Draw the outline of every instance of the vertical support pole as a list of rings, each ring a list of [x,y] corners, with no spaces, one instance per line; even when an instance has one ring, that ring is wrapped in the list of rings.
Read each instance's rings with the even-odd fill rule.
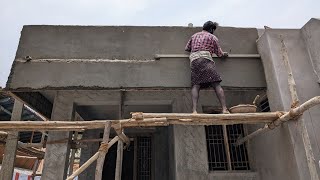
[[[40,163],[40,161],[38,158],[33,166],[32,179],[33,180],[35,179],[36,173]]]
[[[223,134],[224,138],[225,150],[226,155],[228,164],[228,170],[232,170],[231,161],[230,149],[229,145],[228,136],[226,125],[222,125],[223,127]]]
[[[71,155],[70,159],[69,168],[68,176],[72,175],[73,171],[73,169],[75,158],[75,154],[77,150],[78,149],[72,149],[71,151]],[[76,140],[77,140],[78,136],[78,134],[77,130],[74,134],[74,135],[73,139]]]
[[[97,160],[95,176],[95,180],[101,180],[102,178],[103,167],[105,159],[105,157],[107,153],[107,151],[100,151],[99,149],[99,156]],[[111,127],[111,122],[107,122],[105,126],[104,131],[103,139],[102,143],[107,144],[108,144],[110,131]]]
[[[40,142],[42,145],[43,148],[45,146],[44,142],[45,144],[45,140],[46,132],[42,131],[44,132],[40,132],[42,133],[41,137],[41,141]]]
[[[0,175],[0,179],[3,180],[11,180],[13,176],[14,168],[14,164],[16,156],[16,152],[18,144],[18,133],[20,132],[14,131],[15,132],[11,131],[13,132],[8,132],[4,153],[4,157],[3,158],[1,171]],[[23,109],[23,103],[17,100],[15,100],[13,110],[11,117],[11,121],[20,121]]]
[[[35,131],[32,131],[32,134],[30,139],[30,143],[34,142],[33,141]]]
[[[115,180],[121,180],[122,166],[123,147],[123,141],[121,140],[118,141],[117,150],[116,166],[115,173]],[[123,108],[125,96],[125,92],[124,91],[120,91],[119,114],[119,119],[123,119],[123,114],[124,110]]]
[[[118,142],[117,151],[116,167],[115,174],[115,180],[121,180],[122,167],[123,151],[123,143],[120,139]]]
[[[48,136],[48,141],[59,141],[63,139],[68,139],[68,141],[63,143],[53,144],[46,144],[46,150],[45,154],[43,171],[42,175],[42,179],[51,180],[65,180],[67,176],[69,162],[70,148],[71,133],[67,132],[49,131]],[[74,106],[72,94],[61,91],[58,91],[55,97],[54,102],[53,110],[51,120],[69,120],[71,121],[74,117]]]

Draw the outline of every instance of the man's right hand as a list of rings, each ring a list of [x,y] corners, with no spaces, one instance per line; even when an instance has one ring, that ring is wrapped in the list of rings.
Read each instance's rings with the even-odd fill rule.
[[[228,52],[223,52],[223,56],[221,57],[225,58],[228,57],[229,53],[228,55]]]

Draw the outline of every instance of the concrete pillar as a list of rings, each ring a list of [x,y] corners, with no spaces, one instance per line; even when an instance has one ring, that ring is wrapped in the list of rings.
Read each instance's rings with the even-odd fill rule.
[[[173,140],[174,142],[170,145],[173,145],[174,157],[174,166],[175,170],[173,179],[180,180],[189,180],[196,179],[200,180],[204,179],[208,179],[208,166],[207,153],[205,131],[204,126],[194,126],[174,125],[172,129]],[[179,113],[190,113],[192,108],[191,96],[189,90],[175,102],[173,104],[173,108],[174,112]],[[202,111],[200,107],[200,112]]]
[[[69,160],[70,146],[69,142],[64,142],[66,143],[50,144],[46,145],[46,150],[44,162],[44,166],[42,175],[42,179],[51,180],[62,180],[66,179],[68,167]],[[58,92],[54,100],[54,103],[52,115],[52,120],[72,120],[74,112],[73,108],[73,99],[69,97],[62,92]],[[65,139],[71,139],[71,132],[49,132],[49,136],[48,141],[57,141]]]
[[[99,147],[99,143],[97,142],[88,142],[86,143],[87,147],[83,148],[81,148],[80,165],[80,166],[83,164],[92,156],[98,151]],[[95,179],[95,175],[96,161],[95,161],[83,172],[79,175],[79,180]],[[83,134],[82,139],[94,139],[99,138],[100,134],[100,131],[94,130],[86,130]]]
[[[2,166],[0,176],[0,180],[7,180],[12,179],[13,175],[15,158],[16,156],[17,145],[18,139],[18,132],[16,131],[8,132],[8,134],[5,148],[4,153],[4,157],[2,162]],[[11,117],[11,120],[20,121],[23,109],[23,103],[22,103],[19,101],[15,100],[13,109]]]
[[[154,180],[158,180],[169,179],[169,167],[171,163],[169,161],[169,154],[174,152],[169,150],[169,146],[168,141],[170,141],[170,138],[168,134],[168,127],[157,127],[156,131],[153,135],[153,141],[152,145],[154,150],[154,162],[156,162],[154,166]]]

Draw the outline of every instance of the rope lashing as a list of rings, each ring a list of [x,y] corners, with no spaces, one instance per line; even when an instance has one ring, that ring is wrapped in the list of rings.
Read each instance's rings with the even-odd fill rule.
[[[106,143],[102,142],[99,148],[100,153],[101,152],[105,152],[104,153],[108,152],[108,143]]]

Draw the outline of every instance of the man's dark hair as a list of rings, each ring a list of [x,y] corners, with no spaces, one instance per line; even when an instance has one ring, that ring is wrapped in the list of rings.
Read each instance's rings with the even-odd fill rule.
[[[218,25],[218,23],[216,22],[208,21],[206,22],[205,22],[203,26],[203,30],[207,31],[211,33],[213,33],[214,29],[215,31]]]

